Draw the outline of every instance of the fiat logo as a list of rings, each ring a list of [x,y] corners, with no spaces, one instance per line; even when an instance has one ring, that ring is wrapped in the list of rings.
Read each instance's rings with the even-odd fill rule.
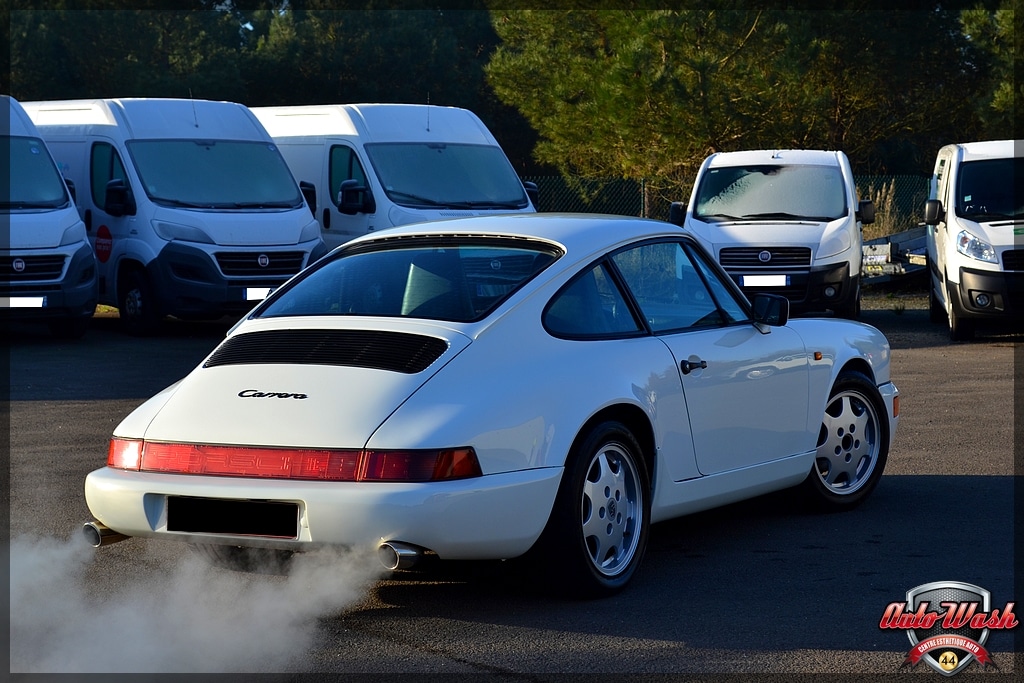
[[[258,257],[258,265],[264,268],[268,266],[270,262],[269,257],[265,254],[260,254]]]
[[[767,250],[759,252],[758,257],[759,261],[763,263],[767,263],[771,260],[772,256],[771,252]]]
[[[15,258],[12,263],[13,270],[16,272],[24,272],[26,265],[24,260],[20,258]]]

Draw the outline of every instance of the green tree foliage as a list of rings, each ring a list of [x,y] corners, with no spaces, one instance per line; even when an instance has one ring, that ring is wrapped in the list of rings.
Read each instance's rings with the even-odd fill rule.
[[[1018,109],[1015,116],[1014,100],[1024,95],[1024,83],[1015,81],[1014,74],[1022,72],[1020,44],[1015,45],[1014,37],[1024,35],[1024,3],[1020,0],[1003,0],[995,11],[979,8],[964,10],[960,17],[964,34],[983,56],[989,68],[981,73],[986,74],[984,96],[976,100],[977,106],[976,110],[984,128],[982,137],[1006,139],[1015,137],[1014,131],[1024,130],[1020,124],[1021,114]]]
[[[962,59],[969,51],[952,12],[733,10],[634,11],[494,11],[491,18],[502,41],[487,69],[496,95],[519,108],[541,136],[535,155],[567,174],[656,179],[672,184],[692,175],[703,158],[711,152],[749,148],[794,147],[843,149],[861,172],[918,172],[941,140],[962,136],[973,120],[968,107],[976,90],[974,69]]]
[[[153,8],[146,8],[147,2],[133,3],[133,9],[122,9],[124,2],[93,2],[94,9],[13,10],[10,15],[11,61],[9,92],[20,99],[62,99],[96,97],[155,96],[236,99],[245,93],[239,74],[239,25],[230,13],[209,9],[203,0],[192,0],[193,9],[169,11],[160,8],[161,2],[149,0]]]

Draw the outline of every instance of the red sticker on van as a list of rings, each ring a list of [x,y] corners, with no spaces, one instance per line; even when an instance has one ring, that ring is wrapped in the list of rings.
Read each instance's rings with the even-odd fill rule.
[[[98,230],[95,242],[95,252],[98,260],[103,263],[107,262],[111,254],[112,248],[112,236],[109,228],[105,225],[101,225]]]

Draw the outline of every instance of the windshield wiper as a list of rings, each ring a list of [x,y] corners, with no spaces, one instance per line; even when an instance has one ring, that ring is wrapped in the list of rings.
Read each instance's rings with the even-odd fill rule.
[[[436,207],[443,207],[448,205],[433,199],[428,198],[403,191],[392,190],[387,193],[394,198],[399,197],[418,203],[425,206]]]
[[[993,212],[980,212],[970,212],[962,214],[963,217],[968,218],[977,222],[1001,220],[1013,220],[1021,216],[1021,214],[1009,214]]]
[[[281,201],[282,202],[238,202],[222,205],[228,208],[237,208],[241,209],[256,208],[263,208],[267,209],[276,208],[297,208],[299,204]]]
[[[835,220],[835,218],[828,217],[799,215],[786,212],[766,212],[764,213],[748,214],[741,217],[745,220],[750,219],[783,219],[792,220],[827,221]]]
[[[156,203],[183,208],[214,208],[213,204],[202,204],[184,201],[176,199],[160,197],[155,196],[150,198]]]
[[[47,203],[20,201],[0,202],[0,208],[7,210],[45,209],[53,209],[60,208],[68,204],[66,200],[58,204],[51,202]]]
[[[712,219],[735,220],[743,220],[743,218],[737,216],[721,213],[714,214],[695,214],[695,217],[699,219]]]

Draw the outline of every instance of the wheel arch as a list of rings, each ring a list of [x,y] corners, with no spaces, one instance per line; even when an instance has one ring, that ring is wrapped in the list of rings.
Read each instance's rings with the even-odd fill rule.
[[[647,414],[638,406],[625,403],[619,403],[603,408],[590,417],[581,427],[574,438],[569,452],[576,450],[579,444],[597,425],[607,421],[616,421],[622,423],[632,434],[640,446],[649,477],[649,494],[653,491],[655,478],[657,474],[655,465],[657,449],[653,426]]]
[[[859,357],[848,359],[841,367],[833,380],[833,384],[843,372],[850,371],[857,372],[864,375],[872,381],[872,383],[876,383],[875,373],[869,362],[866,359]]]

